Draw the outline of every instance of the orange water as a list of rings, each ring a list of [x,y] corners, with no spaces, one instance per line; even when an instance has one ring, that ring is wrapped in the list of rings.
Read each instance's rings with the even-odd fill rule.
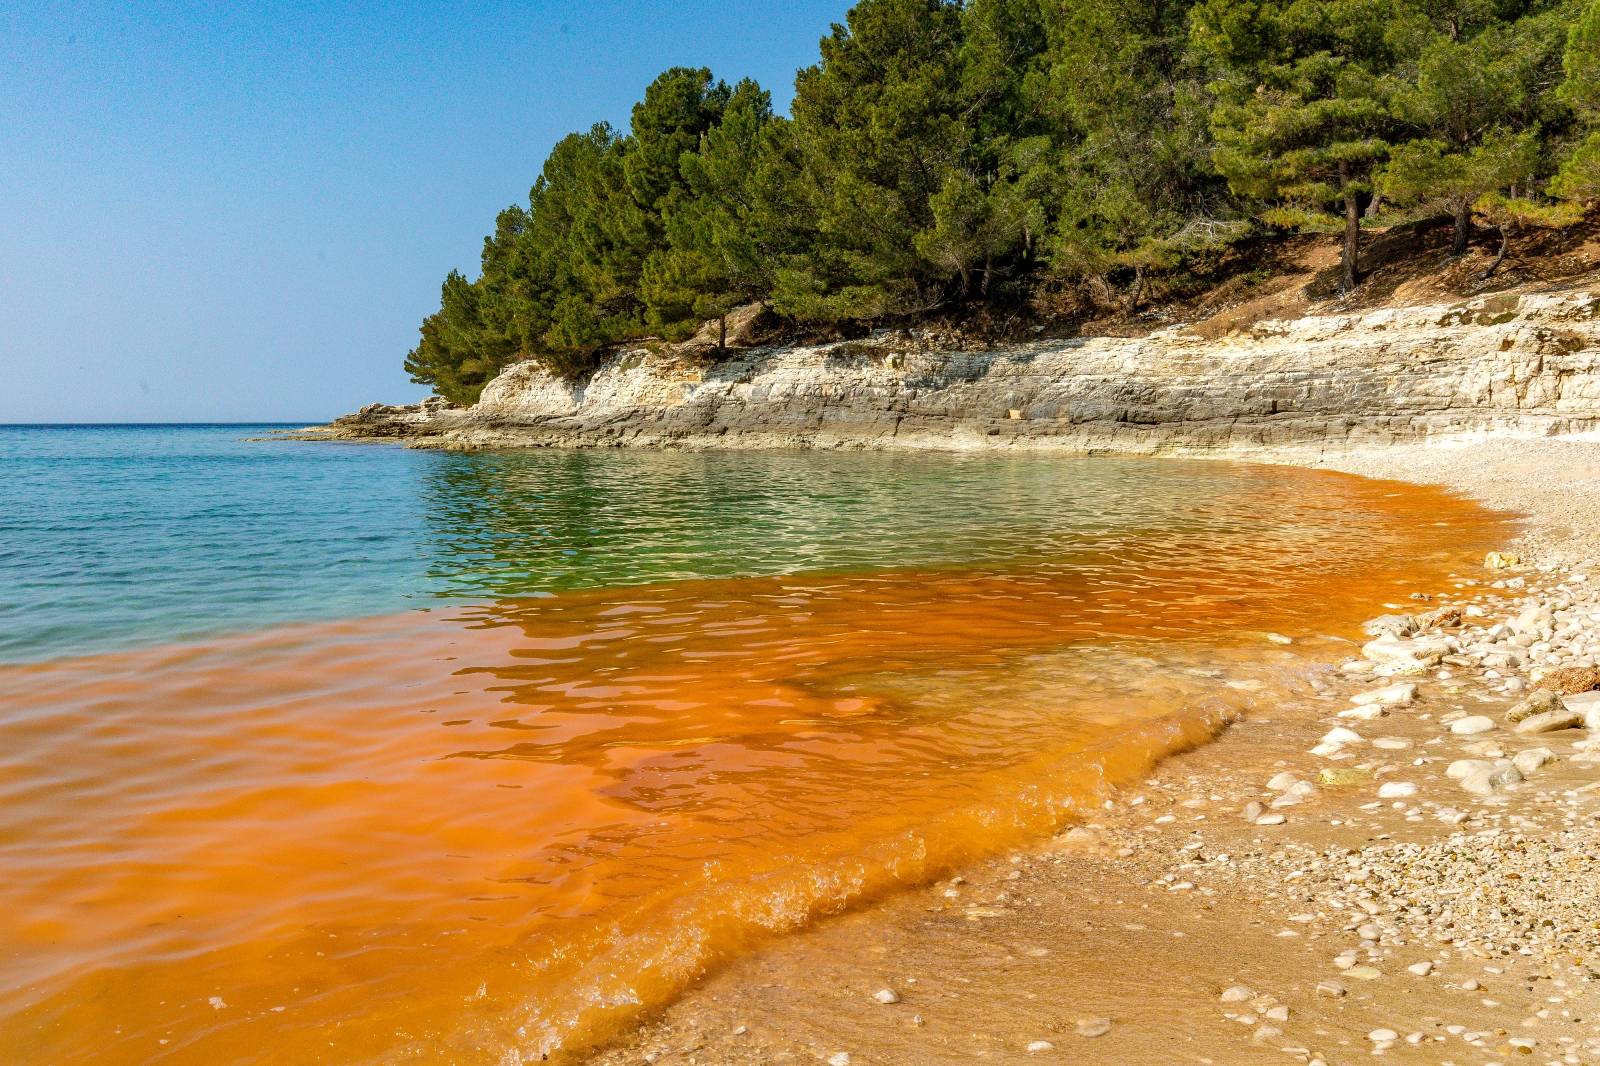
[[[1226,683],[1228,667],[1266,646],[1261,632],[1346,633],[1379,602],[1432,583],[1500,532],[1481,512],[1441,494],[1315,472],[1262,474],[1261,510],[1221,532],[1129,531],[1072,560],[1024,559],[999,567],[694,581],[277,629],[209,642],[0,669],[0,1062],[516,1062],[576,1053],[674,995],[709,966],[773,934],[1052,830],[1166,753],[1203,741],[1250,698]]]

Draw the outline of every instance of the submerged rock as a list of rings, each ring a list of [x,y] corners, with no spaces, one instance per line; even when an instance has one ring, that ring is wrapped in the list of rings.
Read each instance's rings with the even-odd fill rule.
[[[1516,732],[1524,734],[1536,734],[1580,727],[1584,720],[1584,715],[1577,711],[1570,710],[1562,706],[1557,709],[1545,711],[1524,719],[1513,726]]]
[[[1415,700],[1419,686],[1414,682],[1398,682],[1381,688],[1358,693],[1351,697],[1352,702],[1359,706],[1377,705],[1385,707],[1407,706]]]
[[[1461,781],[1462,788],[1475,795],[1486,796],[1493,795],[1523,781],[1525,776],[1508,760],[1502,760],[1503,765],[1498,763],[1488,768],[1476,771]]]
[[[1560,697],[1555,692],[1542,687],[1511,707],[1505,714],[1506,720],[1511,723],[1518,723],[1538,715],[1561,709],[1562,705]]]
[[[1583,715],[1585,727],[1591,730],[1600,730],[1600,691],[1564,696],[1562,703],[1567,710]]]
[[[1417,632],[1420,627],[1417,619],[1409,615],[1389,614],[1372,619],[1363,624],[1363,628],[1370,636],[1377,637],[1387,635],[1399,638],[1408,637]]]
[[[1423,637],[1404,639],[1387,634],[1362,646],[1362,656],[1377,663],[1379,672],[1390,675],[1409,673],[1422,673],[1439,662],[1454,649],[1450,642],[1444,639]]]
[[[1551,749],[1542,747],[1529,749],[1517,753],[1512,760],[1513,764],[1519,772],[1525,775],[1533,773],[1557,758]]]
[[[1102,1036],[1109,1032],[1114,1025],[1109,1018],[1097,1018],[1091,1017],[1079,1019],[1076,1024],[1076,1031],[1079,1036],[1087,1038],[1094,1038]]]

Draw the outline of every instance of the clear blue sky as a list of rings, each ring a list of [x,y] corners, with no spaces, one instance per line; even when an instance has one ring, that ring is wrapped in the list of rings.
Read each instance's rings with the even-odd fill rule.
[[[297,420],[326,418],[373,400],[408,403],[425,394],[399,367],[449,268],[476,272],[482,238],[500,207],[523,200],[549,148],[559,137],[602,119],[625,126],[631,104],[658,71],[674,65],[707,66],[727,81],[753,75],[787,108],[795,69],[815,61],[818,40],[849,8],[849,0],[609,0],[577,2],[386,4],[50,3],[16,0],[0,10],[0,280],[0,422]]]

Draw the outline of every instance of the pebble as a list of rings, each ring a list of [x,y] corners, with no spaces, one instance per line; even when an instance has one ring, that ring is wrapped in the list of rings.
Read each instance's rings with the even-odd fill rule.
[[[1245,1002],[1255,998],[1255,992],[1248,987],[1237,985],[1225,989],[1220,996],[1221,1003],[1232,1003]]]
[[[837,1052],[827,1059],[827,1066],[850,1066],[851,1060],[851,1055],[847,1052]]]
[[[1417,795],[1418,786],[1410,782],[1386,782],[1379,786],[1378,793],[1379,799],[1387,799],[1406,798]]]
[[[1445,772],[1447,777],[1453,780],[1463,780],[1479,772],[1493,768],[1493,762],[1481,759],[1464,759],[1451,762],[1446,768]]]
[[[1556,758],[1555,753],[1548,748],[1533,748],[1517,753],[1512,760],[1513,764],[1518,771],[1525,775],[1535,772]]]
[[[1496,725],[1490,717],[1478,715],[1480,716],[1470,716],[1457,720],[1450,725],[1450,731],[1456,735],[1474,735],[1492,731]]]
[[[896,1004],[901,1002],[901,996],[892,988],[886,987],[879,990],[873,994],[874,1000],[880,1004],[889,1005]]]
[[[1516,723],[1513,728],[1518,734],[1534,734],[1552,732],[1581,727],[1585,718],[1581,713],[1562,708],[1535,714]]]
[[[1026,1045],[1026,1051],[1033,1054],[1048,1052],[1054,1050],[1055,1045],[1047,1040],[1035,1040]]]
[[[1516,723],[1546,712],[1564,709],[1560,697],[1555,693],[1546,689],[1539,689],[1509,709],[1504,716],[1509,723]]]
[[[1370,1031],[1367,1036],[1370,1041],[1377,1042],[1391,1042],[1399,1039],[1399,1035],[1395,1030],[1384,1028],[1379,1028]]]
[[[1076,1024],[1076,1032],[1080,1037],[1089,1038],[1094,1038],[1102,1036],[1109,1032],[1114,1024],[1107,1018],[1090,1017],[1079,1019]]]
[[[1432,961],[1425,960],[1414,964],[1407,967],[1408,972],[1419,977],[1425,977],[1431,974],[1434,965]]]
[[[1254,824],[1261,826],[1271,826],[1285,824],[1286,818],[1282,813],[1268,813],[1262,815],[1254,820]]]
[[[1476,771],[1461,781],[1462,788],[1474,794],[1481,795],[1491,795],[1513,785],[1520,783],[1524,778],[1520,771],[1508,761],[1505,765],[1497,765],[1481,770]]]
[[[1351,701],[1358,706],[1377,705],[1389,707],[1407,706],[1415,700],[1419,686],[1414,682],[1400,682],[1380,688],[1358,693],[1351,697]]]

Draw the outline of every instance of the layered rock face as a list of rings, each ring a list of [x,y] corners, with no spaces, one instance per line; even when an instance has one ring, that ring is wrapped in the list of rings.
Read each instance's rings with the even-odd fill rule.
[[[988,351],[921,351],[903,336],[809,347],[756,348],[700,367],[678,356],[639,351],[621,352],[580,383],[560,381],[529,364],[513,365],[487,386],[477,406],[407,419],[402,433],[433,445],[460,448],[545,445],[723,447],[1021,447],[1120,452],[1239,452],[1262,446],[1360,444],[1423,436],[1496,432],[1548,435],[1600,430],[1600,294],[1575,290],[1490,297],[1456,305],[1427,305],[1260,324],[1216,341],[1175,328],[1144,337],[1059,340]],[[385,435],[350,426],[343,436]]]

